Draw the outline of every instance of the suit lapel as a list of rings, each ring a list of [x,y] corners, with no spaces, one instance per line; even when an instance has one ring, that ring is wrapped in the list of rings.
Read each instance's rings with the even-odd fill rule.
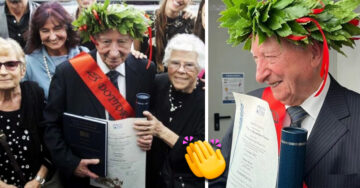
[[[89,92],[86,92],[88,96],[88,98],[90,102],[94,107],[94,108],[96,111],[98,115],[97,117],[104,118],[105,120],[105,108],[103,106],[91,91],[84,83],[83,86],[84,87],[86,87],[86,90]]]
[[[133,108],[135,108],[136,92],[140,86],[140,80],[138,79],[139,77],[135,68],[130,64],[135,63],[130,60],[133,59],[128,57],[126,60],[125,65],[125,70],[126,88],[126,99],[130,104]]]
[[[341,123],[341,119],[348,117],[349,113],[347,105],[344,96],[344,90],[331,76],[331,82],[329,90],[317,119],[308,140],[306,150],[305,176],[309,173],[331,148],[345,135],[348,130],[345,125]]]

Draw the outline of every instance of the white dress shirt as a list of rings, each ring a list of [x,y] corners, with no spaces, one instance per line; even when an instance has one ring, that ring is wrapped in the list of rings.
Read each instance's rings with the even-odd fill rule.
[[[124,99],[126,99],[126,85],[125,68],[125,61],[115,68],[116,71],[120,73],[120,74],[118,77],[118,87],[120,92]],[[99,53],[97,51],[96,57],[97,63],[100,68],[104,73],[105,74],[107,74],[110,70],[106,64],[105,64],[101,58]],[[106,115],[106,119],[109,119],[109,115],[107,111],[105,109]]]
[[[301,126],[303,128],[307,130],[308,132],[308,136],[307,134],[308,138],[310,134],[321,109],[329,89],[330,83],[331,80],[329,75],[322,92],[316,97],[315,96],[315,95],[318,91],[320,89],[322,82],[320,85],[317,91],[315,92],[309,97],[300,105],[308,114],[308,116],[302,121]],[[284,120],[284,126],[290,126],[291,121],[290,117],[287,113],[286,116]],[[286,109],[291,106],[285,105]]]

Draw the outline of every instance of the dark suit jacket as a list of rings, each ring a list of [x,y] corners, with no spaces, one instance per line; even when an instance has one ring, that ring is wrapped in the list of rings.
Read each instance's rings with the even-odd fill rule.
[[[331,76],[331,84],[322,107],[307,142],[306,155],[304,174],[304,180],[309,188],[355,188],[360,187],[360,95],[339,85]],[[228,173],[228,164],[230,158],[233,124],[223,138],[222,144],[223,144],[222,152],[227,162],[227,167],[225,173],[210,183],[210,188],[221,187],[225,187]],[[261,98],[263,89],[254,91],[250,94]]]
[[[45,140],[53,158],[55,164],[59,169],[61,174],[66,181],[63,183],[72,183],[64,187],[85,187],[88,183],[88,179],[82,178],[76,178],[73,174],[81,159],[77,156],[73,154],[67,143],[63,140],[62,125],[63,112],[66,112],[79,115],[85,115],[100,118],[105,118],[105,112],[104,108],[81,79],[79,75],[75,71],[68,61],[66,61],[57,67],[53,78],[50,87],[48,102],[44,112]],[[135,106],[136,94],[140,92],[150,93],[155,75],[155,67],[153,63],[147,71],[146,68],[147,60],[141,60],[135,59],[133,55],[129,55],[125,62],[126,80],[126,99],[134,109]],[[96,50],[95,50],[90,53],[96,61]]]

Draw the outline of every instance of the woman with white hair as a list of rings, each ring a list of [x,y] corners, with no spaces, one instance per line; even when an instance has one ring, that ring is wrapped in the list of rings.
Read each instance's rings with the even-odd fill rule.
[[[44,91],[37,83],[29,81],[19,82],[24,76],[26,72],[26,67],[24,53],[19,44],[14,40],[9,38],[7,39],[0,38],[0,170],[0,187],[39,187],[44,184],[45,180],[48,176],[48,172],[51,168],[50,156],[45,147],[42,139],[43,133],[43,128],[39,126],[43,118],[44,98]]]
[[[190,170],[185,160],[186,146],[189,141],[204,140],[205,130],[205,106],[203,83],[198,81],[197,76],[200,71],[204,66],[204,43],[194,35],[190,34],[179,34],[170,40],[165,50],[164,62],[168,69],[167,73],[156,75],[155,82],[155,90],[156,96],[152,96],[151,107],[151,113],[146,111],[144,113],[148,120],[140,120],[135,123],[135,129],[144,131],[140,134],[151,134],[156,137],[153,140],[152,147],[147,156],[147,187],[204,187],[204,179],[196,177]]]

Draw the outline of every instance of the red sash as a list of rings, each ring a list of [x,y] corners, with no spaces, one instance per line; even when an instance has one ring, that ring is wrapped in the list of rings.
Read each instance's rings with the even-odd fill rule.
[[[279,101],[275,99],[273,95],[270,87],[266,87],[264,91],[262,97],[263,100],[267,101],[269,105],[272,112],[273,117],[275,125],[277,135],[278,145],[278,151],[280,152],[281,135],[281,131],[283,126],[283,121],[285,117],[286,113],[285,105],[283,104]]]
[[[279,101],[275,99],[273,95],[270,87],[267,87],[263,92],[262,99],[268,102],[269,105],[272,112],[273,117],[277,134],[278,146],[279,155],[280,153],[281,133],[282,128],[283,126],[283,122],[286,115],[286,112],[285,105],[283,104]],[[303,188],[307,188],[307,187],[304,181],[303,186]]]
[[[72,66],[87,86],[113,118],[116,120],[123,119],[129,117],[134,117],[134,110],[126,100],[108,78],[102,71],[92,57],[92,56],[84,52],[83,52],[78,55],[69,61]]]

